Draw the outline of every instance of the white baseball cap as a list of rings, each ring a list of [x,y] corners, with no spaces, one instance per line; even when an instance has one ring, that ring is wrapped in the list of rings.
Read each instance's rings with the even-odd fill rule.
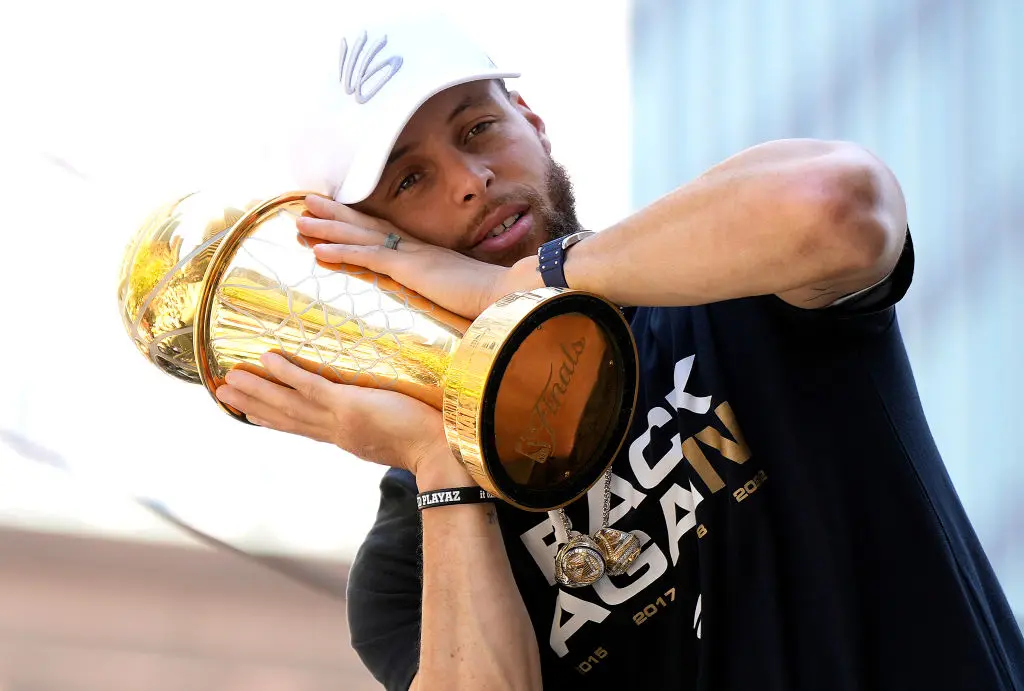
[[[432,96],[454,86],[478,80],[519,77],[519,73],[499,69],[485,52],[467,33],[443,14],[406,14],[386,20],[356,21],[342,26],[333,49],[333,61],[328,65],[311,66],[314,83],[299,79],[310,87],[299,98],[306,106],[292,144],[291,161],[293,179],[304,188],[322,193],[349,205],[367,199],[378,183],[393,146],[410,118]],[[319,62],[327,57],[326,51],[320,51]]]

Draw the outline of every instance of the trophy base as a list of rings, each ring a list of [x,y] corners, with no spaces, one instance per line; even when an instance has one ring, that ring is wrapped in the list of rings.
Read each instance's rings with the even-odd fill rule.
[[[553,288],[546,288],[507,296],[486,310],[469,328],[454,355],[445,380],[442,409],[449,446],[479,485],[516,507],[531,511],[548,511],[569,504],[587,492],[614,460],[626,437],[636,404],[638,374],[636,348],[627,322],[615,305],[591,293]]]

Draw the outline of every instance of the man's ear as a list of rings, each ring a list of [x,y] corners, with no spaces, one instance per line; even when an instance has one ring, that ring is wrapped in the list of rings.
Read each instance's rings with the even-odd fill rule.
[[[547,154],[551,154],[551,146],[550,141],[546,134],[546,126],[542,118],[533,111],[530,108],[519,92],[515,91],[511,91],[509,95],[510,100],[513,105],[523,116],[536,132]]]

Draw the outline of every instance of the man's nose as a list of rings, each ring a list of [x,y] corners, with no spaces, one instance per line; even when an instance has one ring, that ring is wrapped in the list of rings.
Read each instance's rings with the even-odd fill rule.
[[[489,165],[483,160],[478,157],[466,155],[458,155],[453,157],[450,181],[452,195],[457,204],[466,204],[483,198],[489,186],[493,183],[495,176]]]

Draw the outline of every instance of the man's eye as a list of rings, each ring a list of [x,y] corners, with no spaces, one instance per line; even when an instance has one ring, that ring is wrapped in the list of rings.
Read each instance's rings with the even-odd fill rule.
[[[409,189],[419,181],[421,174],[419,173],[412,173],[401,180],[397,187],[395,194],[397,195]]]
[[[490,126],[495,123],[492,121],[484,121],[479,123],[470,129],[467,133],[466,137],[467,141],[480,134],[487,130]]]

